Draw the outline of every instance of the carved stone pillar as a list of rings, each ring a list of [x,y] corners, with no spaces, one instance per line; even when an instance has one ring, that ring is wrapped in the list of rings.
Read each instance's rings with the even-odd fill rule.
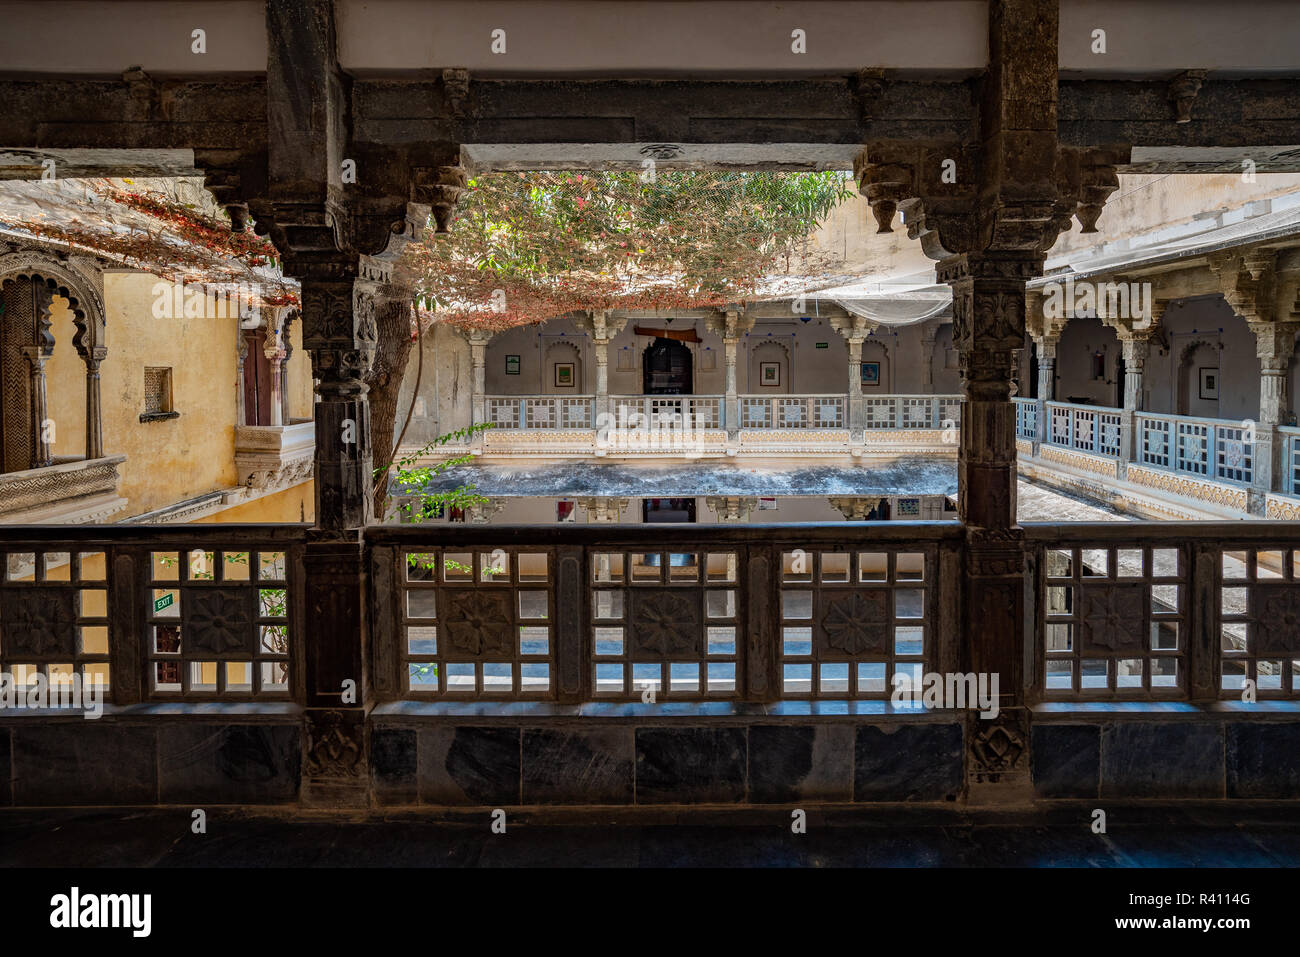
[[[466,506],[465,511],[468,521],[473,524],[486,524],[490,523],[492,516],[501,511],[505,504],[499,500],[489,499],[485,502],[474,503]]]
[[[237,322],[236,329],[237,364],[236,371],[236,422],[240,425],[249,425],[245,399],[245,363],[248,353],[248,343],[242,327]]]
[[[608,380],[608,350],[611,340],[623,330],[627,322],[627,318],[614,318],[608,310],[599,310],[589,313],[579,321],[579,326],[585,330],[591,337],[596,365],[595,402],[593,427],[600,428],[602,421],[614,426],[614,422],[607,418],[602,420],[601,416],[609,416],[611,411]]]
[[[1287,376],[1291,359],[1294,353],[1296,332],[1300,330],[1300,321],[1249,324],[1255,336],[1261,372],[1259,416],[1255,431],[1254,454],[1254,487],[1262,494],[1271,491],[1282,491],[1288,472],[1288,443],[1284,435],[1277,432],[1277,427],[1289,421],[1291,412],[1287,386]]]
[[[494,333],[489,330],[479,328],[463,329],[462,333],[470,345],[472,369],[471,394],[472,424],[487,422],[485,403],[486,348]],[[481,444],[481,432],[474,435],[474,442],[476,446]]]
[[[47,426],[48,414],[44,366],[51,353],[39,345],[22,347],[21,351],[28,364],[29,370],[30,417],[29,428],[31,439],[30,452],[31,468],[42,468],[53,464],[52,454]]]
[[[865,408],[861,382],[861,362],[863,341],[876,325],[860,316],[853,315],[843,319],[831,318],[830,325],[845,339],[848,350],[847,382],[848,425],[851,445],[859,446],[865,441],[862,433],[865,426]]]
[[[1120,415],[1121,445],[1117,476],[1126,479],[1127,464],[1135,461],[1139,452],[1140,431],[1137,427],[1136,413],[1144,410],[1144,367],[1150,351],[1150,342],[1148,338],[1140,338],[1131,335],[1120,337],[1125,377],[1123,403],[1123,410]]]
[[[621,512],[629,507],[630,499],[626,497],[614,497],[596,496],[579,498],[576,503],[586,511],[588,523],[612,524],[620,521]]]
[[[285,424],[283,409],[283,364],[286,356],[281,344],[281,331],[268,319],[267,326],[267,334],[263,351],[269,363],[271,375],[270,425],[277,426]]]
[[[104,346],[90,348],[83,360],[86,367],[86,459],[95,459],[103,456],[101,382],[100,367],[108,352]]]
[[[337,533],[366,526],[373,518],[373,486],[369,404],[364,376],[372,360],[376,337],[374,295],[361,289],[351,280],[302,280],[303,346],[310,350],[319,400],[315,406],[316,462],[316,527]]]
[[[721,311],[707,320],[707,328],[720,336],[724,345],[725,379],[724,424],[727,432],[729,446],[737,440],[740,427],[740,417],[737,370],[738,352],[743,334],[754,326],[754,317],[732,308]]]
[[[829,504],[842,513],[847,521],[866,521],[872,510],[878,507],[881,497],[847,496],[832,496],[828,498]]]
[[[706,507],[715,512],[719,523],[744,523],[748,521],[751,513],[758,507],[758,497],[717,496],[712,496],[705,499]]]
[[[1035,339],[1038,362],[1037,374],[1038,378],[1036,406],[1036,433],[1034,441],[1034,450],[1037,455],[1039,445],[1049,437],[1049,421],[1046,403],[1055,399],[1056,361],[1059,336],[1042,336]]]

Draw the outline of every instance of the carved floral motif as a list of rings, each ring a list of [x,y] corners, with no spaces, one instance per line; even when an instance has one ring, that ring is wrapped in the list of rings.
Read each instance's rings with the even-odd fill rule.
[[[1119,653],[1123,652],[1140,653],[1144,647],[1145,609],[1144,586],[1135,584],[1114,586],[1083,586],[1080,612],[1082,644],[1086,651],[1102,650]]]
[[[1256,653],[1264,655],[1290,655],[1300,652],[1300,588],[1292,586],[1256,585]]]
[[[883,589],[869,589],[847,592],[824,592],[820,624],[826,646],[849,655],[884,654],[889,651],[890,635],[889,591]]]
[[[182,595],[182,627],[191,652],[216,655],[235,654],[251,654],[255,630],[250,610],[251,590],[243,587],[219,588],[186,589]]]
[[[449,592],[447,598],[448,611],[444,619],[448,650],[451,655],[461,657],[510,656],[514,650],[512,639],[513,625],[510,609],[511,595],[506,592],[467,589]]]
[[[633,654],[649,654],[666,658],[685,656],[697,657],[701,654],[700,610],[698,593],[683,593],[677,590],[634,590],[631,594],[630,622],[632,623],[630,644]]]
[[[76,642],[75,591],[68,589],[41,589],[33,588],[5,592],[0,610],[0,629],[8,654],[41,657],[74,655]]]

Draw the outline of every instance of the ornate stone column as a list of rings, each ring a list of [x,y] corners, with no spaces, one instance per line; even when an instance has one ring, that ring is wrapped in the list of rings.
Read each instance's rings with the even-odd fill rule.
[[[608,348],[612,339],[620,333],[626,325],[627,317],[614,318],[610,310],[597,310],[589,313],[578,321],[579,326],[591,336],[596,369],[595,398],[593,428],[600,428],[601,416],[606,416],[611,412],[608,381]]]
[[[236,378],[236,422],[240,425],[248,425],[248,418],[245,397],[245,363],[248,353],[248,343],[243,329],[237,319],[236,326],[236,351],[237,355]]]
[[[106,347],[96,346],[89,349],[83,358],[86,368],[86,459],[95,459],[103,457],[101,382],[100,367],[107,354]]]
[[[46,426],[48,415],[45,372],[43,367],[52,354],[40,345],[22,347],[21,351],[29,366],[30,417],[29,427],[31,438],[31,468],[43,468],[53,464],[52,453]]]
[[[1259,417],[1255,430],[1254,461],[1255,486],[1263,493],[1283,490],[1289,467],[1287,438],[1277,432],[1277,427],[1289,421],[1291,411],[1287,385],[1287,375],[1295,347],[1296,332],[1300,330],[1300,322],[1293,321],[1252,324],[1261,370]]]
[[[965,670],[999,676],[999,713],[992,721],[968,717],[966,748],[968,798],[1023,801],[1030,793],[1028,699],[1041,693],[1025,665],[1034,642],[1026,630],[1023,532],[1016,524],[1016,459],[1011,364],[1026,335],[1026,282],[1042,274],[1045,252],[1076,215],[1086,233],[1093,231],[1107,196],[1119,186],[1115,166],[1127,161],[1130,150],[1063,147],[1058,140],[1059,11],[1056,4],[1030,0],[990,0],[988,7],[988,69],[982,81],[978,137],[973,141],[921,145],[892,142],[869,143],[854,167],[882,232],[891,231],[895,211],[903,209],[909,233],[937,263],[937,277],[953,289],[953,339],[959,354],[965,401],[959,448],[959,514],[966,528],[960,661]],[[938,158],[944,158],[952,175],[944,180]]]
[[[1144,367],[1150,351],[1149,329],[1135,333],[1121,334],[1120,338],[1125,377],[1123,403],[1123,410],[1121,414],[1121,446],[1117,474],[1120,479],[1126,478],[1127,465],[1135,461],[1139,453],[1140,431],[1137,426],[1136,413],[1144,410]]]
[[[588,522],[606,524],[619,522],[621,512],[629,507],[631,500],[627,497],[617,497],[596,496],[577,499],[577,505],[586,510]]]
[[[266,323],[267,334],[263,351],[270,365],[272,394],[270,404],[270,425],[279,426],[285,424],[283,409],[284,396],[283,391],[283,365],[286,355],[281,341],[282,331],[269,314]]]
[[[1286,374],[1300,320],[1300,293],[1290,284],[1282,291],[1277,269],[1278,250],[1263,248],[1212,254],[1208,263],[1226,300],[1236,314],[1244,319],[1255,336],[1261,375],[1259,415],[1254,427],[1253,456],[1253,479],[1248,499],[1250,512],[1264,515],[1268,491],[1279,490],[1286,467],[1286,441],[1275,431],[1288,415]]]
[[[753,328],[755,318],[735,308],[728,308],[709,318],[706,322],[706,327],[722,338],[724,346],[725,377],[724,422],[727,433],[729,446],[734,446],[740,427],[740,418],[737,371],[738,349],[744,333]]]
[[[921,375],[922,391],[927,394],[934,394],[933,367],[933,361],[938,329],[937,325],[929,325],[922,331],[921,342],[921,354],[922,364]],[[861,393],[859,376],[858,386],[859,396]]]
[[[479,424],[487,421],[485,406],[485,390],[486,348],[495,333],[490,330],[479,328],[461,329],[464,338],[469,342],[471,352],[472,372],[472,391],[471,395],[472,423]],[[481,432],[474,436],[474,446],[481,446]]]
[[[860,447],[864,443],[865,409],[861,384],[861,362],[863,341],[876,325],[861,316],[853,315],[843,318],[831,318],[830,325],[845,339],[848,350],[847,383],[848,427],[850,431],[850,446]]]
[[[706,507],[715,512],[719,523],[744,523],[748,521],[751,513],[758,507],[758,497],[730,496],[712,496],[705,499]]]

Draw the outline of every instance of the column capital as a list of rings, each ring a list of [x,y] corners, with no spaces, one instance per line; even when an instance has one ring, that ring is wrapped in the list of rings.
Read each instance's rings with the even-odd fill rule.
[[[729,307],[724,309],[720,309],[714,314],[707,317],[705,321],[705,328],[709,331],[720,336],[724,341],[733,341],[738,342],[743,335],[753,329],[756,317],[746,310],[736,307]]]
[[[730,496],[712,496],[705,499],[706,507],[715,512],[720,523],[739,523],[747,521],[750,514],[758,507],[758,497]]]
[[[620,513],[630,507],[630,498],[623,497],[593,496],[577,498],[577,504],[587,512],[589,522],[596,523],[617,523],[620,518]]]
[[[612,310],[592,310],[579,315],[575,321],[577,326],[589,335],[595,343],[608,345],[610,341],[623,331],[629,321],[626,316],[615,316]]]

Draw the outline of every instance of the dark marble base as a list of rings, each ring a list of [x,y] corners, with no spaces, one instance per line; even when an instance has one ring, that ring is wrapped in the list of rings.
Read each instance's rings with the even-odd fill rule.
[[[954,800],[960,792],[963,781],[963,730],[960,724],[914,724],[881,727],[865,726],[858,728],[855,744],[854,801],[937,801]]]
[[[165,804],[266,804],[291,803],[297,799],[300,776],[301,736],[299,727],[291,725],[184,725],[161,726],[158,732],[160,801]]]

